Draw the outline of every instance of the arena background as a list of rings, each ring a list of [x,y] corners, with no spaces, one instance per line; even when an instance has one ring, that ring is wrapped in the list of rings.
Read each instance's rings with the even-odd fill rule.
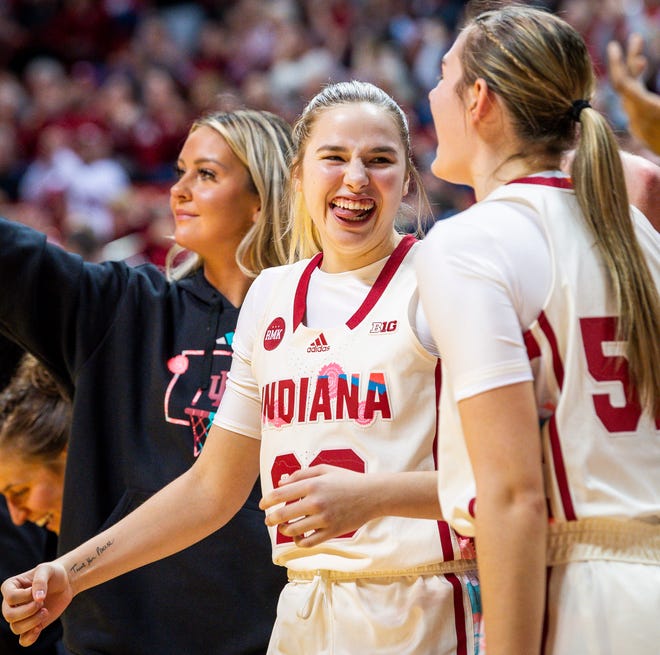
[[[53,240],[91,260],[123,258],[134,264],[148,260],[162,265],[172,229],[167,194],[177,153],[193,118],[206,111],[244,106],[269,109],[292,121],[308,99],[324,82],[355,78],[372,81],[386,89],[405,107],[411,123],[415,154],[437,221],[471,204],[471,190],[441,182],[428,173],[435,146],[426,93],[436,84],[440,61],[459,25],[464,3],[457,0],[249,0],[185,2],[153,2],[143,0],[0,0],[0,214],[42,229]],[[600,76],[596,105],[607,114],[626,149],[659,161],[626,133],[626,118],[606,79],[605,46],[613,38],[623,43],[633,30],[644,34],[649,60],[645,83],[654,91],[660,88],[660,0],[566,0],[534,3],[562,15],[586,37]]]

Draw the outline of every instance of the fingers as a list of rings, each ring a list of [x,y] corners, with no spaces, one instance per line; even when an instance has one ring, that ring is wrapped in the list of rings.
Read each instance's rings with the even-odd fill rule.
[[[281,503],[288,503],[296,501],[306,496],[315,489],[318,489],[318,485],[312,484],[303,485],[304,482],[315,478],[338,473],[346,475],[346,471],[337,467],[325,464],[322,464],[300,469],[280,480],[277,488],[265,495],[260,502],[260,508],[265,510]]]
[[[43,601],[37,601],[33,600],[31,589],[23,589],[13,593],[7,593],[2,604],[2,613],[7,622],[13,625],[23,621],[32,619],[43,607]]]
[[[47,565],[41,565],[36,568],[32,582],[32,595],[35,601],[43,601],[46,597],[48,590],[48,586],[51,575],[51,568]]]
[[[48,612],[44,607],[50,574],[48,565],[41,565],[35,569],[5,581],[0,589],[3,597],[2,608],[2,614],[10,625],[12,632],[21,636],[21,644],[28,646],[36,641],[48,618]]]
[[[644,45],[643,37],[639,34],[632,34],[629,39],[627,45],[627,52],[625,55],[621,46],[618,42],[614,41],[607,44],[607,54],[609,74],[611,82],[616,91],[620,93],[629,85],[638,83],[638,79],[643,73],[647,63],[646,58],[643,53]]]
[[[46,624],[48,614],[46,609],[42,608],[35,616],[32,621],[24,621],[17,623],[11,624],[11,629],[13,633],[19,635],[19,644],[24,647],[30,646],[36,642]],[[34,623],[34,625],[29,624]]]
[[[314,516],[302,516],[290,521],[278,523],[278,531],[283,535],[294,539],[305,535],[321,528],[317,520]]]
[[[325,504],[324,498],[314,486],[305,481],[300,481],[272,491],[263,498],[260,505],[266,512],[266,524],[271,526],[283,523],[290,523],[304,516],[318,514],[323,511]]]
[[[282,535],[292,538],[302,546],[312,546],[356,528],[353,520],[346,521],[344,511],[337,512],[337,508],[345,508],[347,502],[352,503],[356,494],[346,492],[347,488],[355,489],[356,476],[364,477],[354,472],[328,465],[319,465],[295,472],[286,482],[264,496],[259,506],[266,511],[266,526],[276,527]]]
[[[292,523],[304,517],[307,513],[301,507],[299,499],[295,499],[299,502],[291,502],[279,506],[267,512],[265,521],[266,525],[270,527],[282,524]]]
[[[290,503],[298,501],[308,493],[308,487],[304,483],[304,479],[293,479],[292,475],[285,481],[280,482],[280,486],[265,495],[260,502],[260,508],[266,510],[283,503]]]
[[[315,530],[311,532],[303,535],[299,535],[294,537],[294,541],[297,546],[305,548],[313,547],[322,543],[327,539],[323,530]]]
[[[641,34],[631,34],[628,40],[626,62],[632,76],[637,77],[643,73],[646,65],[646,58],[644,55],[644,39]]]
[[[32,587],[18,576],[7,580],[3,584],[0,590],[4,599],[3,608],[5,604],[9,607],[13,606],[22,605],[32,600]]]
[[[12,633],[20,636],[19,642],[24,646],[28,646],[34,643],[47,623],[48,619],[48,611],[39,603],[32,600],[28,602],[20,605],[12,606],[8,605],[6,600],[3,603],[3,614],[10,626]]]
[[[627,51],[626,64],[630,73],[634,77],[639,77],[643,72],[646,66],[647,61],[644,55],[644,39],[639,33],[633,33],[630,37],[627,44]]]
[[[321,528],[323,521],[322,517],[314,507],[308,502],[296,496],[294,500],[285,504],[281,504],[277,507],[267,512],[265,522],[268,527],[276,527],[281,534],[288,537],[295,538],[300,537],[304,534]]]
[[[5,581],[0,589],[3,597],[2,606],[2,613],[6,621],[10,624],[12,631],[16,634],[20,634],[35,627],[41,623],[39,613],[43,606],[43,601],[34,601],[29,574],[23,574]]]
[[[607,47],[608,65],[611,82],[615,90],[619,91],[625,77],[626,77],[626,73],[622,48],[618,42],[612,40]]]
[[[266,510],[283,503],[290,503],[298,501],[306,494],[300,483],[275,489],[264,496],[260,502],[260,508]]]
[[[43,628],[42,626],[38,626],[29,631],[25,633],[20,635],[19,640],[19,644],[24,647],[30,646],[34,644],[40,635]]]
[[[279,485],[280,487],[284,485],[304,480],[322,475],[338,468],[324,464],[316,465],[299,469],[287,477],[280,480]]]

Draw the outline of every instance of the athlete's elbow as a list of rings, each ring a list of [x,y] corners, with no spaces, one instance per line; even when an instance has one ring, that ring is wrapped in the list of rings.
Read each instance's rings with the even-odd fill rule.
[[[528,517],[532,520],[547,520],[547,501],[542,485],[532,481],[521,481],[523,482],[495,485],[491,485],[486,489],[477,489],[477,511],[492,511],[502,514],[515,514]]]

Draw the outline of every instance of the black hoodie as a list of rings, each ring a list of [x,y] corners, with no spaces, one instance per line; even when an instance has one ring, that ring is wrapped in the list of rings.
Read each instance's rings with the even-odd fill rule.
[[[209,423],[222,395],[231,357],[231,343],[239,310],[208,283],[201,271],[172,284],[152,264],[134,268],[120,262],[90,263],[47,242],[44,235],[17,223],[0,219],[0,331],[42,360],[73,395],[73,416],[66,472],[59,552],[66,552],[118,520],[190,466],[203,445]],[[257,484],[246,504],[225,527],[187,550],[77,595],[63,616],[66,648],[79,655],[228,655],[265,652],[286,571],[272,564],[270,543],[258,503],[261,494]]]

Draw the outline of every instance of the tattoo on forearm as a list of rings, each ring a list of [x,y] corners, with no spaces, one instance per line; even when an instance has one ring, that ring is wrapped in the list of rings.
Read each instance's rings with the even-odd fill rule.
[[[114,540],[108,540],[105,544],[96,547],[96,555],[87,556],[85,560],[75,563],[70,569],[73,573],[78,573],[91,566],[93,562],[105,552],[109,547],[113,545]]]

